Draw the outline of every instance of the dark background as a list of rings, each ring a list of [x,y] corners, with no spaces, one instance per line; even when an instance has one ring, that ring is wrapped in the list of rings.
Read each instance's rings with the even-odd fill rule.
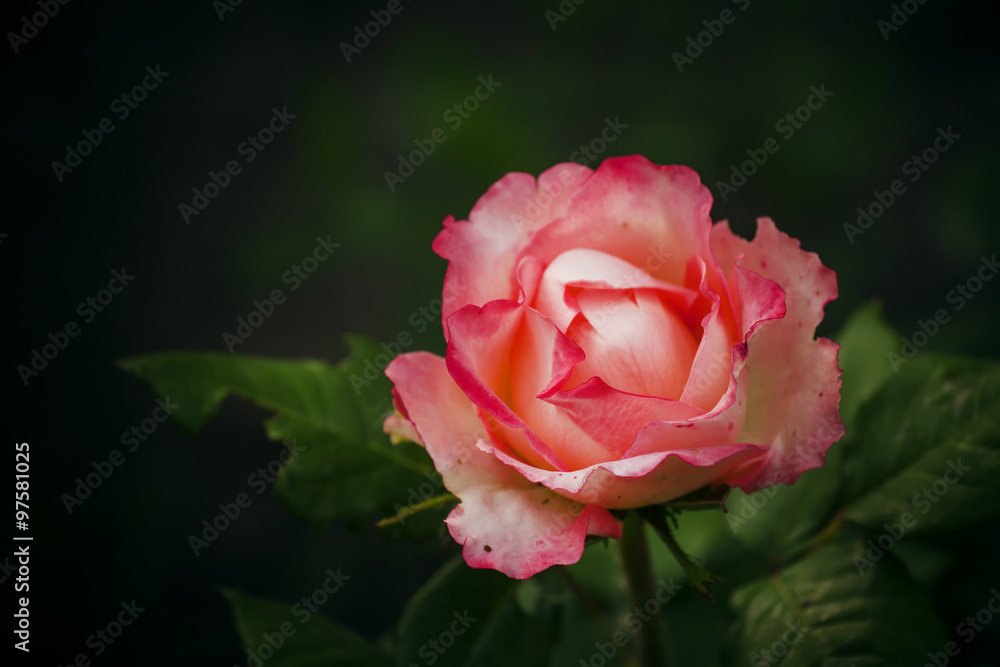
[[[6,37],[3,46],[4,209],[0,226],[6,402],[1,418],[5,472],[13,467],[13,442],[31,444],[31,595],[33,664],[70,664],[88,638],[132,598],[147,611],[93,664],[234,664],[242,654],[220,586],[293,602],[322,584],[325,569],[340,567],[353,578],[323,609],[328,616],[372,637],[394,624],[405,600],[455,548],[447,539],[418,545],[387,542],[371,527],[358,534],[336,525],[317,531],[288,516],[268,489],[198,558],[186,538],[248,486],[246,477],[278,455],[259,424],[267,413],[235,400],[194,440],[163,424],[69,516],[61,498],[156,407],[149,388],[112,366],[114,359],[168,349],[227,351],[222,337],[263,298],[327,235],[341,247],[236,351],[284,357],[342,357],[344,332],[360,332],[387,342],[405,330],[416,338],[412,349],[444,349],[438,325],[419,333],[408,318],[439,296],[445,265],[429,248],[446,214],[462,218],[488,186],[510,170],[538,174],[599,136],[607,117],[628,125],[598,158],[640,153],[659,163],[689,164],[717,196],[712,218],[730,220],[735,232],[751,237],[756,215],[768,215],[838,272],[840,293],[819,333],[829,335],[859,303],[878,297],[894,327],[908,336],[940,307],[954,315],[927,348],[995,357],[1000,281],[988,284],[959,312],[945,298],[1000,247],[989,198],[996,178],[998,89],[995,26],[982,2],[926,2],[886,41],[876,23],[891,14],[890,2],[751,2],[745,12],[733,3],[583,2],[553,30],[545,13],[560,3],[402,2],[403,10],[348,63],[339,46],[386,4],[245,1],[220,17],[211,2],[90,3],[73,0],[14,53]],[[244,170],[187,225],[177,208],[233,158]],[[72,319],[83,329],[26,387],[16,369]],[[781,148],[724,203],[715,184],[772,136]],[[843,227],[898,177],[908,189],[864,234],[849,242]],[[449,137],[392,193],[383,174],[440,126]],[[672,56],[726,7],[737,17],[681,74]],[[51,165],[108,116],[116,128],[59,183]],[[251,164],[243,161],[236,146],[268,123],[275,106],[297,116]],[[912,184],[901,166],[949,126],[962,137]],[[87,325],[75,310],[124,266],[136,279]],[[834,95],[789,139],[774,124],[822,84]],[[109,105],[158,65],[170,75],[122,121]],[[502,85],[455,130],[441,116],[489,75]],[[7,3],[2,32],[22,31],[22,17],[40,11],[35,2]],[[12,576],[2,582],[6,610],[13,606]]]

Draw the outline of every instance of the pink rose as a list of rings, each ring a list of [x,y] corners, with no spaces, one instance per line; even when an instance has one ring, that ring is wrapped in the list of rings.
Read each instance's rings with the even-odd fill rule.
[[[448,217],[432,248],[450,262],[445,281],[442,320],[448,345],[445,359],[422,351],[399,356],[385,371],[393,383],[398,415],[386,420],[386,432],[422,441],[447,487],[461,500],[446,521],[469,566],[496,569],[518,579],[580,559],[587,534],[620,538],[621,524],[610,511],[666,502],[708,485],[728,485],[750,491],[777,483],[793,483],[803,471],[823,465],[827,447],[840,438],[838,344],[813,337],[825,304],[837,296],[836,274],[763,217],[752,242],[733,235],[725,221],[713,224],[709,215],[713,197],[694,171],[684,166],[657,166],[639,155],[605,160],[596,171],[571,163],[557,165],[538,177],[512,172],[491,187],[471,211],[468,222]]]

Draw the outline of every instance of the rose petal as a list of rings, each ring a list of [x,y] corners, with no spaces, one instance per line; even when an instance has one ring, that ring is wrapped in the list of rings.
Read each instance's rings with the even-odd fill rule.
[[[512,457],[485,441],[481,441],[478,446],[521,474],[530,481],[538,483],[576,501],[608,508],[631,508],[666,502],[696,490],[714,482],[753,458],[759,457],[768,447],[754,444],[738,443],[703,448],[653,453],[594,465],[581,470],[565,472],[538,469]]]
[[[517,353],[511,360],[511,373],[517,385],[512,388],[510,406],[526,425],[544,441],[566,465],[565,469],[577,469],[593,462],[617,458],[611,442],[594,438],[554,402],[543,400],[563,387],[574,368],[583,360],[584,354],[578,345],[559,331],[551,321],[532,309],[526,309],[523,326],[515,344]]]
[[[478,201],[470,213],[468,221],[456,220],[451,216],[445,219],[444,228],[434,240],[433,249],[440,256],[450,261],[443,290],[442,323],[446,323],[451,314],[465,305],[481,306],[495,299],[515,299],[517,294],[514,276],[518,253],[537,228],[564,214],[569,198],[592,173],[589,168],[573,163],[564,163],[555,166],[540,175],[537,182],[533,176],[523,173],[510,173],[494,184]]]
[[[836,273],[822,265],[816,253],[802,251],[799,242],[778,231],[769,218],[759,218],[756,237],[751,243],[733,235],[725,221],[717,224],[712,232],[713,246],[718,256],[735,263],[733,273],[740,267],[784,286],[786,314],[782,319],[764,323],[750,341],[747,362],[748,379],[747,416],[741,438],[771,445],[768,455],[756,472],[742,483],[741,488],[752,490],[782,480],[793,482],[803,471],[823,465],[827,448],[845,432],[839,415],[840,371],[836,361],[839,346],[826,339],[814,340],[815,327],[822,319],[824,305],[837,296]]]
[[[447,518],[450,533],[463,547],[463,555],[470,566],[494,568],[512,577],[524,579],[553,565],[574,563],[581,557],[587,533],[620,538],[620,525],[605,509],[595,506],[582,507],[559,495],[538,486],[485,452],[487,431],[477,417],[474,407],[448,373],[445,360],[428,353],[417,352],[402,355],[393,360],[386,370],[409,414],[446,487],[462,501]]]
[[[754,240],[748,241],[733,234],[726,221],[719,222],[712,228],[712,247],[725,271],[729,275],[738,265],[780,285],[786,293],[787,322],[794,322],[793,328],[807,331],[806,335],[811,339],[812,333],[823,318],[825,305],[838,296],[836,273],[822,264],[817,254],[801,250],[801,243],[778,230],[770,217],[757,218],[757,231]]]
[[[728,375],[728,389],[711,411],[680,421],[654,421],[639,431],[632,445],[625,454],[625,458],[670,450],[702,449],[740,442],[741,429],[745,418],[747,385],[744,374],[746,351],[745,345],[735,345],[732,350],[732,358]]]
[[[423,444],[413,424],[407,419],[399,415],[391,415],[385,419],[383,426],[383,430],[386,434],[390,435],[390,439],[394,444],[398,444],[404,441],[411,441],[419,444]]]
[[[542,400],[556,406],[593,440],[602,444],[607,451],[606,457],[579,457],[573,461],[575,470],[605,461],[620,459],[633,444],[639,431],[654,421],[678,421],[690,419],[703,414],[703,410],[677,400],[632,394],[609,387],[601,378],[595,377],[572,389],[556,392]]]
[[[746,365],[748,347],[758,334],[757,330],[766,323],[785,316],[784,292],[777,284],[757,274],[737,267],[732,276],[734,303],[738,309],[737,325],[743,341],[726,349],[724,343],[711,350],[704,339],[685,391],[686,397],[702,385],[702,378],[714,384],[720,378],[725,384],[725,391],[713,408],[705,414],[688,419],[684,422],[654,422],[641,431],[625,456],[633,456],[663,450],[665,442],[672,449],[715,446],[725,443],[757,441],[746,437],[743,431],[747,409],[747,398],[749,383]],[[710,322],[706,338],[710,341],[714,335],[723,342],[728,335],[722,323],[713,326]],[[718,307],[707,319],[720,317]],[[720,356],[713,359],[705,351],[713,351]],[[699,394],[707,399],[711,395]]]
[[[678,286],[652,277],[645,271],[619,258],[597,250],[578,248],[560,254],[545,269],[535,300],[526,301],[537,310],[551,319],[561,331],[565,332],[571,322],[581,312],[574,293],[569,287],[620,290],[640,287],[657,288],[666,303],[670,305],[678,312],[687,312],[699,295],[698,291]]]
[[[470,567],[498,569],[514,579],[525,579],[554,565],[566,565],[576,563],[582,555],[588,533],[617,539],[621,537],[621,526],[605,508],[577,503],[536,485],[514,489],[505,487],[477,487],[467,494],[462,503],[448,517],[449,532],[463,547],[463,556]]]
[[[704,316],[702,323],[703,332],[680,400],[686,403],[695,405],[706,411],[710,410],[722,400],[729,386],[732,363],[732,347],[736,342],[726,319],[721,312],[718,299],[711,312]]]
[[[694,170],[681,166],[657,166],[640,155],[606,159],[594,174],[582,184],[569,203],[567,213],[538,230],[521,252],[521,256],[536,256],[548,264],[565,251],[584,248],[594,249],[619,258],[661,280],[683,287],[698,287],[687,283],[689,259],[700,257],[713,262],[709,246],[711,195]],[[711,284],[724,289],[720,275],[711,278]]]
[[[615,456],[615,443],[593,439],[572,417],[553,402],[542,400],[562,388],[574,367],[583,359],[583,352],[578,345],[559,331],[552,322],[534,310],[519,304],[497,301],[479,309],[471,307],[454,314],[448,323],[454,335],[447,356],[450,372],[472,401],[500,423],[500,429],[494,441],[499,448],[536,466],[561,470],[577,469]],[[508,358],[507,368],[496,369],[489,360]],[[512,355],[505,350],[517,350]]]
[[[570,368],[582,355],[577,346],[559,333],[560,339],[551,338],[551,346],[534,345],[529,348],[537,362],[530,367],[538,372],[519,377],[511,366],[511,359],[523,358],[522,353],[513,354],[515,343],[521,339],[526,317],[542,317],[522,304],[509,301],[493,301],[481,308],[468,306],[454,313],[446,323],[452,336],[446,354],[449,372],[469,399],[505,427],[500,434],[518,455],[535,465],[565,470],[570,467],[522,418],[513,407],[516,397],[535,396],[544,391],[554,377],[568,374]],[[533,328],[528,331],[529,340],[539,329]],[[548,327],[557,334],[554,325],[548,322]],[[522,400],[517,406],[524,408]]]

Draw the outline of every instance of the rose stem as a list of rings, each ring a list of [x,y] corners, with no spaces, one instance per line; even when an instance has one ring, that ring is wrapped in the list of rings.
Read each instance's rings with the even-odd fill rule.
[[[660,511],[651,507],[640,511],[642,515],[657,532],[675,558],[684,570],[687,577],[694,587],[701,593],[712,599],[708,586],[712,582],[725,582],[722,578],[710,572],[696,563],[685,553],[677,542],[669,525]]]
[[[565,567],[558,567],[556,570],[572,593],[577,599],[588,614],[596,621],[604,625],[608,625],[608,619],[601,607],[581,586]]]
[[[563,579],[569,589],[584,609],[609,637],[613,635],[617,630],[608,615],[577,581],[566,567],[557,567],[555,569]],[[625,645],[620,649],[623,665],[629,665],[634,667],[635,663],[629,646]]]
[[[624,572],[633,601],[636,606],[643,608],[649,599],[654,599],[653,576],[652,567],[642,517],[633,510],[626,517],[620,546]],[[662,667],[666,664],[664,648],[659,635],[656,621],[643,624],[638,633],[638,642],[641,648],[642,666],[647,667]]]

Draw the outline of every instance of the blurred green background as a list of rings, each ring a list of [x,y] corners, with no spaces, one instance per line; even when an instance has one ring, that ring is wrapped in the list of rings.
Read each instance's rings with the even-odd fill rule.
[[[342,46],[387,3],[201,2],[69,3],[15,51],[9,34],[3,60],[5,199],[0,253],[5,289],[4,332],[8,397],[1,431],[5,440],[32,443],[33,603],[36,658],[66,665],[87,648],[86,638],[133,598],[148,610],[98,659],[101,664],[233,664],[241,654],[220,585],[292,602],[317,587],[325,569],[341,567],[355,579],[325,605],[327,615],[371,637],[391,626],[409,595],[457,548],[446,538],[416,546],[385,541],[371,526],[356,534],[337,524],[319,532],[287,516],[268,490],[198,558],[186,538],[247,486],[247,476],[277,456],[258,423],[267,413],[233,400],[196,440],[163,425],[69,516],[61,498],[155,408],[151,391],[112,366],[116,358],[168,349],[227,350],[221,337],[276,287],[289,296],[237,352],[286,357],[342,357],[344,332],[359,332],[387,342],[408,331],[416,349],[444,350],[440,327],[418,313],[438,298],[446,265],[429,247],[446,214],[463,218],[487,187],[510,170],[537,174],[599,138],[608,118],[624,128],[593,161],[633,153],[695,168],[716,196],[712,219],[729,219],[736,233],[752,237],[755,217],[766,214],[838,273],[841,298],[829,305],[820,333],[829,336],[861,302],[880,298],[890,323],[907,336],[941,307],[954,315],[927,349],[996,357],[1000,282],[989,282],[958,312],[945,296],[1000,248],[991,202],[997,152],[998,60],[986,2],[926,2],[885,40],[877,22],[893,13],[889,2],[558,3],[408,2],[348,63]],[[70,320],[82,321],[76,305],[98,292],[122,265],[137,278],[25,387],[16,369]],[[188,225],[177,208],[233,158],[243,169]],[[59,183],[51,165],[107,116],[116,128]],[[781,147],[723,202],[717,184],[771,136]],[[844,228],[898,178],[907,188],[873,225],[850,243]],[[384,175],[439,127],[448,138],[391,192]],[[961,137],[912,184],[902,166],[949,126]],[[318,235],[341,245],[295,292],[281,276],[313,251]],[[250,163],[238,147],[285,107],[296,118]],[[110,104],[158,65],[169,75],[123,120]],[[788,139],[774,125],[806,101],[814,85],[834,94]],[[727,8],[735,18],[680,73],[674,58]],[[457,128],[443,114],[475,92],[481,75],[501,84]],[[23,18],[40,11],[36,2],[16,2],[4,7],[4,32],[24,32]],[[10,576],[0,586],[13,598]]]

